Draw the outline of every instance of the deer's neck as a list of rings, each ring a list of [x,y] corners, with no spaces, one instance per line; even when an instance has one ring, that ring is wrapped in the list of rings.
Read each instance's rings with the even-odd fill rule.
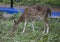
[[[23,21],[24,19],[24,15],[23,15],[16,21],[15,25],[16,25]]]

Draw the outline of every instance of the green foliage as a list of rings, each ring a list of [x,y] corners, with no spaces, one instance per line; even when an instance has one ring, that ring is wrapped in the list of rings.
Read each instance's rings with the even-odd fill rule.
[[[18,4],[22,5],[26,5],[37,4],[44,4],[49,5],[53,7],[60,7],[60,0],[20,0],[20,2],[17,2],[14,0],[14,4],[15,4],[19,5]],[[3,0],[3,3],[6,4],[6,3],[10,3],[10,0]]]
[[[3,0],[3,3],[6,4],[10,1],[8,0]]]
[[[45,4],[50,5],[56,7],[60,7],[60,0],[21,0],[20,4],[25,5],[37,4]]]

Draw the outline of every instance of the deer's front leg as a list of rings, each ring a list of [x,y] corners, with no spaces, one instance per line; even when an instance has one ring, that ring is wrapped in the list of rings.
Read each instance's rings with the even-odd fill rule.
[[[46,24],[47,28],[47,32],[45,33],[49,33],[49,24],[48,23]]]
[[[24,33],[27,25],[27,20],[25,19],[23,31],[22,33]]]

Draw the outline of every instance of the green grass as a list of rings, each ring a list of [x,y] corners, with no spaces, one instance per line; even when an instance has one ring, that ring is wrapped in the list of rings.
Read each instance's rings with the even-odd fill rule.
[[[51,21],[50,26],[50,30],[49,34],[46,35],[42,34],[43,28],[43,22],[37,21],[35,23],[35,31],[33,32],[32,33],[31,22],[28,24],[26,30],[24,34],[22,34],[23,26],[24,22],[21,23],[17,29],[18,30],[14,32],[16,32],[14,37],[11,37],[11,32],[13,25],[14,21],[13,23],[14,18],[16,20],[21,16],[20,13],[17,15],[12,15],[14,16],[6,20],[0,19],[0,42],[60,42],[60,19],[56,19],[58,20],[54,19],[49,20]],[[24,2],[20,2],[20,3],[15,3],[14,5],[18,6],[16,5],[18,4],[22,4],[23,3],[24,5],[24,3],[28,4],[26,2],[22,3]],[[1,1],[0,4],[4,4],[5,3],[6,5],[6,1],[2,3]]]
[[[16,20],[20,17],[18,16],[22,16],[19,14],[17,15],[13,15],[13,17],[11,17],[11,18],[4,21],[2,20],[4,19],[0,19],[0,42],[60,42],[60,24],[59,20],[53,19],[49,20],[51,21],[50,26],[50,30],[49,34],[45,35],[42,34],[43,28],[43,23],[39,21],[36,21],[35,24],[35,31],[33,32],[32,33],[31,22],[28,24],[26,30],[24,34],[22,34],[23,26],[24,22],[21,23],[17,29],[17,30],[14,37],[11,37],[11,32],[13,25],[13,20],[16,19]]]

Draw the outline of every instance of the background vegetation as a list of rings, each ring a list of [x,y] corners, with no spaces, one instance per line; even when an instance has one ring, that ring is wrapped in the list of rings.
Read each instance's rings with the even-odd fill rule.
[[[14,4],[18,4],[19,3],[21,5],[26,5],[37,4],[42,4],[51,5],[53,7],[60,7],[60,0],[13,0],[14,2]],[[10,3],[10,0],[0,0],[1,2],[6,3]]]
[[[12,15],[11,17],[7,19],[3,18],[1,14],[4,14],[0,12],[0,42],[60,42],[60,19],[50,19],[50,30],[49,34],[45,35],[42,34],[43,28],[43,22],[37,21],[35,23],[35,32],[32,32],[31,23],[31,22],[28,24],[26,30],[24,34],[22,34],[23,26],[24,22],[23,22],[19,25],[18,29],[15,33],[15,36],[13,37],[11,36],[11,32],[14,21],[13,23],[14,18],[16,20],[23,14],[20,13]],[[18,5],[18,4],[22,5],[26,5],[37,4],[43,4],[50,5],[52,7],[60,7],[59,4],[60,6],[60,0],[20,0],[20,2],[18,1],[19,2],[15,2],[15,0],[14,0],[14,4]],[[2,0],[4,1],[0,3],[4,3],[7,4],[11,2],[8,0]]]

